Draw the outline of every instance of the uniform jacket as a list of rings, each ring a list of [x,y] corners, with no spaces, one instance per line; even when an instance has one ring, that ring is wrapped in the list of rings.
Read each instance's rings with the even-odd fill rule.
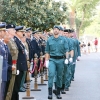
[[[14,40],[15,39],[12,39],[8,42],[10,43],[7,43],[9,49],[12,57],[12,60],[17,60],[18,56],[18,49],[16,44]]]
[[[12,58],[11,54],[7,45],[5,45],[5,47],[7,54],[7,59],[8,57],[7,62],[8,67],[7,74],[7,80],[8,82],[11,78],[12,74]]]
[[[17,45],[18,49],[18,54],[17,65],[17,69],[21,71],[27,71],[27,58],[25,52],[25,48],[21,41],[16,37],[14,37],[14,39]]]
[[[46,47],[45,50],[46,53],[50,54],[50,56],[64,56],[65,54],[65,53],[69,51],[68,42],[65,37],[61,36],[60,36],[57,38],[56,38],[53,36],[51,36],[47,41]]]
[[[2,81],[7,81],[7,72],[8,68],[7,63],[7,56],[6,51],[4,45],[4,43],[0,41],[0,55],[3,56],[3,60],[2,71]]]
[[[31,44],[34,50],[34,55],[36,53],[38,56],[39,58],[40,54],[40,49],[36,40],[36,39],[33,38],[31,42]]]
[[[30,39],[26,38],[26,41],[28,45],[29,53],[29,60],[31,63],[31,59],[34,58],[34,51],[32,46],[31,41]]]
[[[71,39],[73,43],[74,50],[74,54],[73,61],[76,62],[77,57],[80,56],[81,56],[80,51],[79,41],[75,38],[71,38]]]

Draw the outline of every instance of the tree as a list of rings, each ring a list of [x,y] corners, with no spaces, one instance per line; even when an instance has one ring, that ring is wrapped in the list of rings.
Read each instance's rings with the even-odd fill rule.
[[[68,2],[67,4],[68,4],[68,8],[70,9],[69,14],[69,18],[70,28],[73,28],[77,30],[77,35],[79,38],[79,33],[83,31],[81,30],[85,31],[84,30],[88,25],[90,25],[91,21],[92,23],[91,19],[92,13],[96,6],[99,1],[100,0],[87,0],[89,1],[85,0],[84,1],[82,0],[70,0],[71,1],[69,2],[68,1],[69,1],[69,0],[67,1],[65,2]]]
[[[2,10],[3,8],[1,16],[2,19],[0,20],[5,21],[8,23],[15,23],[17,25],[25,25],[27,27],[32,27],[34,31],[35,30],[37,29],[42,30],[48,30],[54,26],[56,24],[60,24],[61,22],[65,22],[65,20],[67,16],[64,11],[66,11],[66,5],[62,4],[61,2],[57,2],[50,0],[3,0],[2,6],[3,4]],[[62,6],[62,10],[60,9]],[[51,2],[51,6],[50,4]]]

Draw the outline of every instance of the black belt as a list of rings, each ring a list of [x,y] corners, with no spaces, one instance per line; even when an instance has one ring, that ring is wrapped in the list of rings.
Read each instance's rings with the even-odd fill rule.
[[[66,57],[64,56],[50,56],[50,58],[59,59],[64,59]]]

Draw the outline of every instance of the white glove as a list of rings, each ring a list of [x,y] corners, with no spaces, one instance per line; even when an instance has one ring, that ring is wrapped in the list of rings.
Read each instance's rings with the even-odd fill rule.
[[[69,62],[72,63],[73,62],[73,58],[69,58]]]
[[[46,64],[47,69],[49,66],[49,60],[45,60],[47,61],[45,62]]]
[[[19,73],[19,70],[17,70],[17,74],[15,75],[19,75],[20,71]]]
[[[78,56],[76,61],[80,61],[80,56]]]
[[[76,57],[79,59],[82,57],[80,56]]]
[[[28,57],[28,53],[29,54],[27,50],[25,48],[25,52]]]
[[[30,64],[30,70],[32,70],[33,66],[33,58]]]
[[[68,59],[65,59],[65,64],[68,64]]]

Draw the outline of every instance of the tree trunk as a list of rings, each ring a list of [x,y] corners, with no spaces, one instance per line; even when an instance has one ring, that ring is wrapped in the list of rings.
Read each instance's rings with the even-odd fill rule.
[[[86,11],[86,6],[88,5],[85,4],[83,9],[83,13],[82,20],[78,29],[78,37],[79,39],[79,34],[81,29],[84,22],[85,15]]]

